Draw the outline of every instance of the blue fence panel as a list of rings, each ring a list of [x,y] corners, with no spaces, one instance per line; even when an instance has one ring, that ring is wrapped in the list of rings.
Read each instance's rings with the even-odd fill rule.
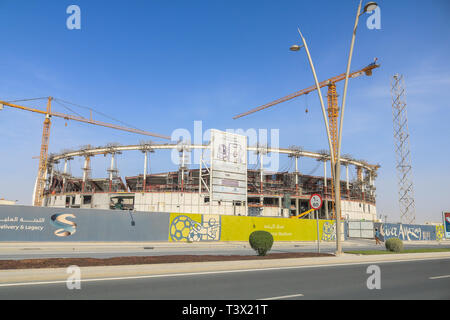
[[[22,206],[8,206],[0,205],[0,241],[117,241],[167,241],[170,213],[138,212],[115,210],[82,209],[64,208],[53,208]]]

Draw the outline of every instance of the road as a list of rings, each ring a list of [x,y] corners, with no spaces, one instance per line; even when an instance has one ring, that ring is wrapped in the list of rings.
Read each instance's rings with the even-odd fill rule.
[[[0,260],[11,260],[41,258],[107,258],[129,256],[151,256],[174,255],[254,255],[255,253],[247,243],[218,243],[200,244],[194,243],[190,244],[186,243],[169,245],[160,243],[156,244],[149,243],[140,245],[134,244],[72,244],[68,243],[54,247],[43,244],[35,243],[31,243],[26,245],[4,247],[0,248]],[[276,243],[270,252],[317,252],[317,243],[311,242],[305,243]],[[376,246],[374,240],[351,240],[343,242],[343,251],[356,250],[385,250],[384,244]],[[440,243],[434,242],[411,242],[405,243],[405,249],[422,248],[450,248],[450,241]],[[335,253],[335,243],[326,243],[322,242],[319,247],[322,253]]]
[[[197,300],[256,300],[260,299],[283,300],[302,300],[306,299],[323,300],[346,299],[344,300],[363,299],[450,299],[450,257],[424,260],[380,262],[376,263],[380,269],[381,289],[368,290],[367,281],[371,274],[366,273],[370,263],[357,263],[342,265],[332,265],[244,270],[209,272],[190,274],[139,276],[131,278],[94,279],[82,281],[80,290],[68,290],[64,281],[52,283],[36,284],[31,283],[18,285],[0,284],[0,300],[17,299],[86,299],[90,300],[103,299]]]

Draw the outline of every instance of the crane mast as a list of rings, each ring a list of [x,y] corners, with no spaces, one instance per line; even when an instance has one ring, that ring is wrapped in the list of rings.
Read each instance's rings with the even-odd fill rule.
[[[42,206],[42,201],[44,192],[46,176],[48,155],[49,141],[50,136],[51,120],[51,105],[52,97],[49,97],[47,104],[47,113],[43,125],[43,129],[39,162],[38,168],[37,183],[35,190],[34,199],[34,206]]]
[[[327,96],[328,104],[328,108],[329,126],[330,134],[334,155],[334,159],[337,159],[337,154],[338,132],[338,120],[339,116],[338,97],[335,83],[331,82],[328,86],[328,92]],[[334,183],[331,183],[331,197],[334,198]],[[335,209],[332,203],[332,218],[335,219]],[[333,172],[333,170],[330,171]]]

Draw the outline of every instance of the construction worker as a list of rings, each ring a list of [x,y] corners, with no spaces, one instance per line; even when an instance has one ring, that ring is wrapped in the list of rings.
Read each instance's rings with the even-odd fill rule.
[[[380,239],[381,235],[379,230],[377,229],[379,228],[375,228],[375,237],[376,245],[380,244],[381,245],[382,243]]]

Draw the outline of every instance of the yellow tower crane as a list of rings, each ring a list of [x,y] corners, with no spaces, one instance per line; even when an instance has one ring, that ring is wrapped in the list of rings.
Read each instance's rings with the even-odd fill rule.
[[[91,115],[90,119],[79,116],[70,115],[52,111],[51,108],[53,97],[47,97],[47,107],[45,111],[34,108],[27,107],[0,100],[0,110],[5,106],[41,114],[45,115],[45,119],[44,121],[38,170],[37,181],[34,197],[34,206],[42,206],[42,202],[44,194],[45,184],[47,169],[48,153],[50,133],[51,123],[51,117],[58,117],[67,120],[71,120],[114,129],[149,136],[170,140],[170,137],[133,128],[126,127],[99,121],[93,120]]]
[[[335,159],[337,156],[338,126],[339,111],[338,102],[338,97],[336,87],[336,83],[345,79],[347,73],[344,73],[326,80],[319,83],[320,89],[328,85],[328,92],[327,96],[328,102],[328,106],[329,128]],[[271,107],[317,90],[317,87],[314,85],[284,97],[263,105],[241,114],[234,116],[233,119],[237,119]],[[357,71],[350,73],[349,78],[356,78],[362,75],[371,76],[374,69],[375,69],[381,66],[376,63],[377,59],[375,61],[367,66]],[[332,182],[332,197],[334,193],[334,185]],[[334,215],[334,208],[333,210],[333,217]]]

